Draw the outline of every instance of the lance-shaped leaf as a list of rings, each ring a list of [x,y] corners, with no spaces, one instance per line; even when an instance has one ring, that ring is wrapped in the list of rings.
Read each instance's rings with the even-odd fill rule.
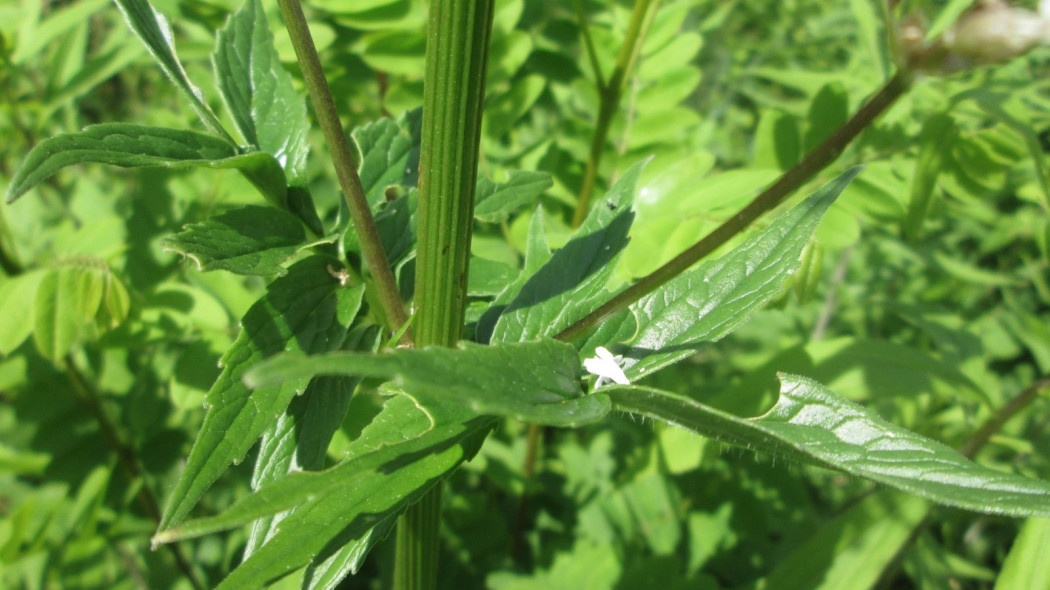
[[[639,332],[631,347],[624,355],[626,375],[633,380],[693,355],[700,343],[716,340],[726,335],[782,292],[784,282],[798,268],[802,251],[826,210],[844,188],[859,172],[861,168],[854,168],[839,176],[794,208],[778,216],[771,225],[752,236],[732,251],[716,260],[706,262],[672,280],[631,307],[638,321]]]
[[[780,397],[772,409],[757,418],[741,418],[718,410],[681,395],[655,389],[630,386],[612,386],[601,390],[612,399],[614,409],[659,419],[724,442],[841,471],[911,493],[934,502],[980,512],[1018,516],[1050,516],[1050,483],[994,470],[974,463],[945,445],[888,422],[869,409],[842,398],[818,383],[803,377],[781,374]]]
[[[147,0],[114,0],[123,14],[129,27],[143,43],[167,76],[188,98],[192,107],[204,125],[213,133],[223,138],[229,139],[228,135],[205,101],[202,92],[189,79],[176,54],[171,27],[165,18],[151,6]]]
[[[357,380],[344,377],[322,377],[312,380],[304,394],[293,399],[285,413],[262,436],[251,482],[252,489],[257,490],[272,482],[298,471],[316,471],[322,469],[332,437],[339,428],[347,412]],[[247,558],[275,533],[281,514],[252,522],[243,560]],[[379,330],[370,327],[356,330],[348,335],[343,347],[352,350],[374,350],[379,344]]]
[[[229,529],[276,512],[298,507],[293,513],[283,520],[274,536],[226,578],[217,588],[257,588],[316,559],[324,559],[338,548],[333,540],[345,543],[367,534],[378,524],[399,513],[476,452],[492,419],[477,418],[467,423],[450,423],[435,427],[419,436],[397,444],[388,445],[322,472],[292,474],[267,486],[239,502],[219,516],[191,521],[177,528],[162,531],[154,537],[154,543],[163,543]]]
[[[460,348],[430,347],[421,350],[404,349],[378,354],[340,352],[306,357],[299,355],[282,355],[250,371],[245,379],[251,386],[262,386],[320,375],[347,375],[389,378],[426,406],[432,401],[462,405],[482,414],[498,413],[537,423],[558,426],[575,426],[600,420],[609,410],[608,400],[603,395],[585,395],[580,385],[580,361],[572,345],[547,339],[532,342],[484,346],[466,342],[460,344]]]
[[[161,525],[163,529],[184,519],[209,486],[234,462],[240,461],[259,436],[284,413],[293,395],[303,392],[307,384],[307,379],[295,379],[252,391],[243,385],[241,378],[246,369],[264,358],[285,350],[315,353],[337,349],[344,342],[347,327],[359,309],[364,288],[343,288],[329,270],[335,260],[315,255],[290,266],[286,275],[277,279],[269,286],[266,294],[249,309],[242,321],[242,332],[221,360],[223,371],[204,399],[208,411],[189,456],[186,467],[169,499]]]
[[[596,299],[606,297],[606,288],[628,239],[627,235],[634,217],[631,207],[638,178],[644,165],[644,161],[629,168],[603,199],[600,206],[594,207],[584,222],[566,245],[555,253],[545,265],[529,278],[496,323],[492,336],[492,342],[509,342],[530,340],[542,335],[556,334],[591,311],[599,303]]]
[[[281,163],[290,182],[298,183],[304,180],[308,150],[307,135],[309,128],[305,103],[302,96],[294,88],[291,77],[281,64],[260,0],[249,0],[229,18],[225,27],[218,33],[212,58],[219,90],[238,129],[248,143],[273,156]]]
[[[199,271],[224,270],[243,275],[284,275],[286,271],[283,265],[296,254],[307,237],[299,221],[290,214],[272,207],[246,206],[209,219],[201,223],[188,225],[180,232],[163,240],[164,249],[181,254],[195,262]]]
[[[514,212],[523,207],[534,204],[541,194],[554,184],[550,175],[542,172],[526,171],[510,171],[507,182],[497,183],[485,178],[480,178],[477,187],[474,215],[479,220],[492,223],[498,223],[506,220]]]
[[[11,202],[64,167],[82,163],[99,163],[125,167],[142,167],[239,169],[272,202],[283,203],[285,196],[285,180],[280,166],[272,156],[259,152],[240,154],[232,144],[221,138],[191,131],[118,123],[111,123],[87,127],[79,133],[62,134],[46,139],[33,148],[14,175],[7,191],[6,202]]]

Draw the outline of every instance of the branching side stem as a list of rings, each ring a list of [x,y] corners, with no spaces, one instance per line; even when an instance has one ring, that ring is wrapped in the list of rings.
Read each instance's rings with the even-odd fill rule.
[[[901,97],[910,86],[910,75],[899,71],[848,120],[795,166],[789,170],[751,202],[698,242],[652,273],[641,279],[580,320],[557,335],[556,339],[570,341],[581,337],[601,323],[679,275],[732,238],[766,212],[777,206],[786,197],[835,160],[849,143]]]
[[[576,2],[576,10],[580,23],[589,59],[593,69],[600,100],[599,111],[595,130],[576,208],[573,215],[572,226],[579,227],[589,212],[601,160],[608,137],[612,120],[619,108],[625,82],[629,77],[639,54],[646,26],[657,9],[660,0],[636,0],[629,24],[612,73],[606,83],[602,74],[581,3]]]
[[[354,227],[358,234],[365,264],[372,277],[390,331],[396,331],[407,323],[407,315],[366,198],[348,140],[344,131],[313,40],[299,0],[277,0],[296,54],[315,113],[329,149],[340,186],[349,209]],[[402,344],[411,342],[411,330],[402,337]]]

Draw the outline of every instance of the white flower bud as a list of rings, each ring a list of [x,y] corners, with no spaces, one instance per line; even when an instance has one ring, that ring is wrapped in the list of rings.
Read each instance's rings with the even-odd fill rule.
[[[967,59],[977,63],[987,63],[1002,62],[1023,54],[1042,44],[1050,44],[1050,1],[1042,0],[1038,12],[1009,6],[1000,2],[991,2],[962,16],[955,25],[943,37],[944,46],[952,56]]]

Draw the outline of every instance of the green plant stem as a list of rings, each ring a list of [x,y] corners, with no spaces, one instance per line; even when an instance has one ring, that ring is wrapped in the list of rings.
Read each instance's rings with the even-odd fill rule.
[[[659,0],[636,0],[630,21],[612,73],[607,82],[603,81],[594,46],[589,33],[582,6],[578,1],[576,7],[588,55],[593,68],[600,100],[598,116],[576,208],[573,215],[572,226],[579,227],[589,212],[602,156],[608,137],[612,120],[619,108],[625,82],[629,77],[639,53],[647,24],[656,10]]]
[[[330,152],[340,186],[348,206],[354,227],[358,234],[365,264],[373,279],[387,322],[387,329],[395,331],[406,325],[407,317],[388,259],[384,250],[361,183],[349,143],[343,129],[299,0],[277,0],[295,51],[314,110]],[[411,342],[411,331],[406,331],[401,343]]]
[[[464,321],[468,269],[485,87],[485,79],[495,0],[432,0],[429,6],[420,164],[414,327],[416,346],[454,346],[460,338]],[[441,495],[440,484],[408,510],[398,525],[395,553],[394,588],[400,590],[433,589],[436,585]]]
[[[991,436],[1000,431],[1004,424],[1036,399],[1041,391],[1050,388],[1050,374],[1046,374],[1037,380],[1015,397],[1010,400],[1003,406],[987,421],[983,427],[976,432],[960,447],[959,452],[971,460],[981,448],[990,440]]]
[[[632,285],[556,336],[558,340],[571,341],[582,336],[601,323],[679,275],[742,231],[763,214],[777,206],[786,197],[835,160],[852,140],[908,90],[911,78],[907,73],[898,72],[849,119],[794,167],[789,170],[751,202],[695,244],[661,267]]]
[[[130,481],[140,481],[141,485],[138,491],[137,498],[150,519],[159,525],[161,518],[160,504],[145,480],[145,475],[131,446],[125,443],[117,428],[103,407],[98,394],[76,367],[72,355],[65,355],[64,362],[66,375],[72,385],[72,389],[77,400],[84,405],[95,419],[104,437],[117,457],[117,462]],[[172,554],[177,566],[192,586],[198,590],[202,590],[206,587],[198,578],[190,562],[178,544],[173,543],[166,546],[168,551]]]

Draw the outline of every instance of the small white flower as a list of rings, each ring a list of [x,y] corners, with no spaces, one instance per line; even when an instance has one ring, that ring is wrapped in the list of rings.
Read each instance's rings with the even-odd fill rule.
[[[622,358],[620,355],[613,356],[610,351],[604,347],[599,346],[595,349],[595,358],[588,358],[583,361],[584,367],[588,372],[599,377],[595,383],[595,389],[602,386],[607,381],[612,381],[621,385],[629,385],[630,383],[619,364]]]

